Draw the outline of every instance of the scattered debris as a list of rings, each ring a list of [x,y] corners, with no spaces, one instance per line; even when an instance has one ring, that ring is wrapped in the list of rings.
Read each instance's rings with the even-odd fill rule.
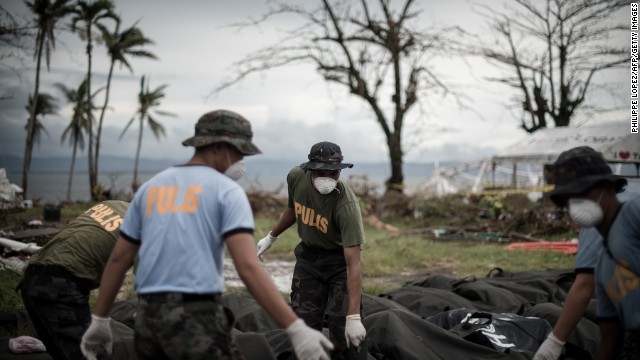
[[[37,219],[36,220],[32,220],[28,222],[28,225],[32,227],[43,226],[43,222],[41,220]]]
[[[525,250],[541,250],[558,252],[571,255],[577,254],[578,250],[578,243],[572,242],[557,242],[541,241],[539,242],[526,242],[512,243],[506,246],[505,249],[510,250],[514,250],[518,249]]]
[[[15,252],[21,252],[27,254],[33,254],[40,250],[41,247],[34,243],[26,243],[19,241],[14,240],[0,237],[0,246]]]
[[[22,240],[33,239],[43,237],[48,237],[57,234],[61,229],[50,227],[46,227],[44,228],[27,229],[14,232],[13,239],[18,240]]]
[[[0,209],[10,209],[19,208],[23,207],[23,189],[17,185],[10,182],[7,176],[5,168],[0,168]]]
[[[382,222],[377,216],[372,214],[373,215],[370,215],[365,218],[365,222],[371,226],[379,230],[385,230],[391,232],[398,232],[399,230],[398,228],[392,225]]]
[[[46,348],[42,341],[38,339],[28,336],[20,336],[15,338],[11,338],[9,341],[9,350],[14,353],[24,353],[45,352]]]
[[[0,267],[14,272],[18,274],[23,274],[29,261],[27,261],[15,256],[5,258],[0,256],[0,263],[2,266]]]

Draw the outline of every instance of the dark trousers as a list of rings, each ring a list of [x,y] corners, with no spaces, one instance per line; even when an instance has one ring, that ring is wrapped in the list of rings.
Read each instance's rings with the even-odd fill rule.
[[[330,339],[334,345],[334,350],[332,354],[332,359],[367,359],[366,340],[361,344],[359,353],[354,347],[347,348],[345,333],[345,325],[348,308],[347,273],[343,249],[333,250],[328,250],[317,248],[311,248],[300,243],[295,249],[296,261],[292,283],[291,301],[293,309],[299,317],[303,319],[308,326],[320,331],[325,327],[325,315],[326,317],[326,326],[329,331]],[[362,301],[360,312],[362,318]]]
[[[219,303],[220,295],[215,294],[207,295],[197,295],[176,293],[139,294],[139,303],[135,326],[135,348],[138,359],[156,360],[161,359],[228,359],[239,360],[244,358],[231,337],[234,320],[233,314]]]
[[[636,330],[637,331],[625,331],[624,340],[620,356],[620,360],[640,360],[640,331]]]
[[[56,360],[66,360],[84,359],[80,349],[81,338],[91,322],[91,315],[88,301],[90,289],[86,281],[76,277],[61,267],[55,266],[44,266],[32,264],[28,266],[21,282],[18,287],[21,292],[23,303],[36,330],[39,338],[45,345],[48,353]]]

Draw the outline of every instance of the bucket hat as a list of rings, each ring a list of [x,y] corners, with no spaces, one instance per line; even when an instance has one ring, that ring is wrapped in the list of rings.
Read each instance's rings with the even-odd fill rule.
[[[616,192],[621,191],[623,187],[627,184],[627,180],[623,177],[613,174],[608,164],[601,154],[588,146],[580,146],[562,152],[552,166],[552,175],[555,187],[550,193],[551,200],[558,206],[564,206],[568,197],[586,192],[594,185],[600,182],[605,181],[615,184]]]
[[[252,134],[250,122],[240,115],[234,112],[226,110],[215,110],[202,115],[195,126],[195,135],[183,141],[182,144],[186,146],[200,147],[221,142],[229,143],[245,156],[258,154],[262,152],[259,149],[252,141]]]
[[[342,163],[343,158],[341,149],[337,144],[327,141],[323,141],[313,145],[308,155],[308,162],[301,164],[300,167],[304,170],[340,170],[346,168],[352,168],[354,164],[348,163]]]

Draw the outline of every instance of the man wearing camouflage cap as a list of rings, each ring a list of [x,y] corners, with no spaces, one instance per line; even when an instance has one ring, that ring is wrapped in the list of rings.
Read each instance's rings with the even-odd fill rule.
[[[253,218],[249,202],[243,189],[236,182],[244,173],[243,157],[261,153],[253,143],[250,123],[236,112],[217,110],[203,115],[196,124],[194,136],[184,141],[182,145],[195,147],[194,155],[186,164],[171,167],[157,174],[141,186],[126,213],[117,242],[105,269],[91,323],[82,340],[82,352],[91,360],[101,348],[111,348],[111,333],[107,325],[109,310],[122,283],[126,268],[139,251],[140,259],[135,285],[139,300],[135,329],[136,352],[139,359],[240,359],[242,355],[232,341],[233,318],[218,300],[224,291],[223,264],[224,249],[227,244],[237,271],[256,300],[286,331],[299,359],[329,359],[327,352],[334,347],[323,334],[305,325],[282,298],[272,280],[254,255]]]
[[[627,183],[626,179],[612,173],[611,169],[601,154],[587,146],[581,146],[562,152],[552,167],[552,171],[555,187],[550,194],[551,200],[559,207],[568,207],[569,216],[581,228],[595,227],[602,237],[604,250],[599,257],[595,270],[598,323],[601,331],[601,340],[596,353],[596,359],[637,359],[640,354],[640,259],[640,196],[621,203],[615,195],[622,190]]]
[[[291,169],[287,177],[288,191],[288,205],[269,234],[258,242],[258,257],[262,256],[285,230],[297,223],[297,231],[301,241],[295,249],[296,261],[292,284],[291,302],[295,311],[310,326],[317,330],[323,329],[324,314],[328,314],[328,326],[331,339],[336,346],[336,350],[331,354],[333,359],[367,359],[366,331],[362,323],[360,250],[365,241],[359,201],[349,185],[339,180],[341,169],[351,168],[354,164],[344,163],[340,147],[336,144],[325,141],[313,145],[308,156],[308,161]]]

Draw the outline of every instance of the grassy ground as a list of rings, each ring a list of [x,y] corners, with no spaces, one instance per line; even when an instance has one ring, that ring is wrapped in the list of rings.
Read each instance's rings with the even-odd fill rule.
[[[511,272],[537,269],[560,268],[572,268],[576,256],[544,251],[513,251],[505,249],[506,244],[485,240],[434,240],[417,233],[411,234],[411,229],[423,228],[426,223],[439,225],[455,223],[460,220],[453,215],[445,214],[445,216],[416,220],[400,219],[396,221],[388,220],[386,222],[399,228],[399,232],[380,230],[365,224],[366,242],[362,252],[362,262],[364,289],[365,293],[376,295],[400,286],[408,281],[421,279],[429,275],[445,273],[460,278],[471,276],[483,277],[493,268],[498,267]],[[0,311],[22,307],[21,302],[14,289],[20,279],[19,275],[8,271],[0,270]],[[295,229],[291,228],[281,235],[279,239],[269,251],[269,257],[294,261],[293,250],[299,241]],[[0,219],[0,230],[23,225],[28,220],[40,218],[43,212],[43,208],[34,208],[15,214],[4,214]],[[277,211],[263,213],[256,217],[256,240],[266,235],[277,219]],[[62,221],[55,226],[61,226],[91,206],[89,204],[64,205],[62,212]],[[572,231],[552,235],[554,240],[567,240],[576,236]],[[37,241],[42,245],[46,240]],[[440,208],[448,208],[445,203]]]
[[[419,235],[401,235],[365,225],[366,244],[362,252],[362,263],[364,287],[365,292],[374,295],[402,285],[407,281],[413,280],[433,274],[446,273],[460,278],[470,276],[484,277],[493,268],[498,267],[511,272],[538,269],[561,268],[572,268],[576,256],[544,251],[505,250],[506,243],[477,240],[432,240]],[[270,256],[294,261],[293,251],[299,240],[293,227],[283,233],[269,251]],[[277,219],[275,216],[263,217],[256,218],[256,231],[255,236],[259,239],[266,235]],[[411,228],[411,223],[401,221],[393,224],[399,227],[401,231]]]

